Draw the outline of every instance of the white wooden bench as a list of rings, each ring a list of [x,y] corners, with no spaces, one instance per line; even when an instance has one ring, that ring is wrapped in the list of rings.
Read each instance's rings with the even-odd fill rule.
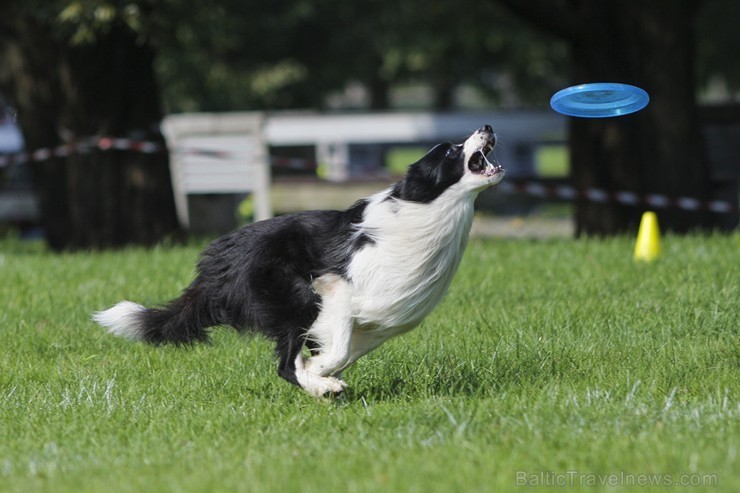
[[[246,113],[202,113],[169,115],[162,121],[162,131],[170,150],[170,163],[175,200],[179,223],[187,229],[190,224],[188,205],[188,194],[216,194],[251,193],[254,199],[254,209],[255,221],[273,217],[270,196],[270,164],[269,155],[263,132],[265,121],[263,113]]]

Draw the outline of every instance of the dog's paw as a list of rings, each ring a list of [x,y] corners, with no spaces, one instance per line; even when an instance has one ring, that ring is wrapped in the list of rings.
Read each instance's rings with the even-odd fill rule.
[[[323,397],[338,397],[342,395],[347,385],[344,381],[334,377],[325,377],[322,379],[326,380],[325,385],[324,392],[320,395]]]
[[[328,398],[341,396],[346,388],[346,383],[343,381],[334,377],[322,377],[316,376],[311,388],[303,388],[316,397],[321,397]]]
[[[344,381],[334,377],[322,377],[313,373],[304,370],[300,370],[296,372],[297,381],[304,390],[315,397],[333,397],[340,396],[344,391],[347,385]]]

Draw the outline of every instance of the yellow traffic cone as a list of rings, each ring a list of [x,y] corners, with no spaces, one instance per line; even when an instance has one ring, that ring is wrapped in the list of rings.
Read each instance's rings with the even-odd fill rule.
[[[634,259],[638,261],[644,261],[649,262],[660,256],[661,250],[660,233],[656,213],[647,211],[643,214],[641,220],[634,252]]]

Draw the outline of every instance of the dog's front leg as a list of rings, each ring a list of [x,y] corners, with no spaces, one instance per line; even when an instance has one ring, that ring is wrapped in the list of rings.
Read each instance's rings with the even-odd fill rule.
[[[328,274],[314,281],[314,289],[322,298],[319,315],[307,333],[307,337],[315,344],[315,355],[305,360],[297,361],[296,374],[299,383],[310,393],[316,395],[337,394],[343,391],[346,384],[338,378],[339,373],[348,365],[350,358],[350,348],[354,323],[351,308],[352,287],[347,281],[338,275]]]

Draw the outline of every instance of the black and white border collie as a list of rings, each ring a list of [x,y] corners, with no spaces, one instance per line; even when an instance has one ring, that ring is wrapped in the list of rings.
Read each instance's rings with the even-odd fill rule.
[[[476,195],[485,188],[500,182],[504,175],[504,168],[485,159],[495,144],[494,131],[486,124],[461,144],[440,143],[410,167],[403,179],[384,191],[359,201],[345,211],[305,211],[258,222],[221,237],[204,250],[197,266],[197,276],[180,297],[160,307],[148,308],[125,300],[105,311],[95,313],[93,319],[117,335],[156,344],[183,344],[208,340],[210,326],[229,325],[240,331],[255,330],[276,341],[278,375],[315,396],[340,395],[346,387],[340,372],[387,340],[415,328],[442,299],[458,267],[469,237]]]

